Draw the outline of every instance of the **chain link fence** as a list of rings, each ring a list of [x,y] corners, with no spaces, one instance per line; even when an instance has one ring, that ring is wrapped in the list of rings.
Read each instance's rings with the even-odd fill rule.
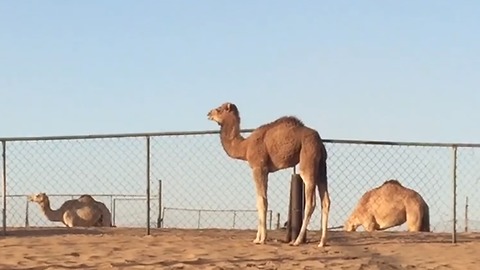
[[[154,227],[177,228],[222,228],[255,229],[257,225],[257,216],[255,208],[255,191],[250,168],[246,162],[229,158],[221,146],[218,131],[165,133],[29,138],[1,138],[3,149],[2,167],[3,185],[3,228],[30,226],[64,226],[60,224],[49,222],[40,210],[39,206],[27,201],[27,195],[44,192],[50,197],[52,209],[56,209],[66,200],[77,198],[82,194],[90,194],[110,208],[116,227]],[[329,226],[343,225],[362,195],[367,191],[380,185],[387,179],[397,179],[406,187],[416,190],[429,204],[431,229],[436,232],[452,231],[456,214],[456,230],[480,231],[480,198],[473,193],[478,187],[480,176],[480,145],[466,145],[346,141],[342,140],[325,140],[328,153],[328,172],[331,207]],[[269,227],[273,229],[283,226],[287,219],[290,181],[292,170],[288,169],[271,174],[269,178]],[[320,230],[320,209],[318,205],[308,229]],[[456,182],[456,197],[454,198],[454,178]],[[251,130],[245,130],[242,135],[247,136]],[[394,229],[404,230],[406,225]]]

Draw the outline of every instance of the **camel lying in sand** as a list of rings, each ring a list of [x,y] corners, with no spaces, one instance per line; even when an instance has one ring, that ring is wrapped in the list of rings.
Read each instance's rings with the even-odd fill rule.
[[[396,180],[387,180],[382,185],[367,192],[362,196],[352,214],[346,222],[344,226],[344,231],[355,231],[358,226],[362,225],[366,231],[371,232],[375,230],[384,230],[401,225],[407,221],[408,231],[422,231],[426,232],[430,231],[429,212],[429,208],[427,204],[423,199],[420,194],[413,190],[402,186],[400,182]]]
[[[95,200],[91,195],[82,195],[77,199],[67,200],[57,210],[52,210],[50,206],[50,201],[48,197],[45,193],[38,193],[28,197],[29,201],[35,202],[39,204],[47,219],[53,222],[61,222],[68,227],[112,227],[111,213],[103,203]]]

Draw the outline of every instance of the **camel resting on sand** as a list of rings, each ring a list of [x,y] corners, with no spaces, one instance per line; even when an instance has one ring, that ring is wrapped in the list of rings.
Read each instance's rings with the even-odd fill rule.
[[[50,205],[50,201],[48,197],[44,192],[28,196],[29,201],[38,203],[41,209],[47,218],[49,220],[53,222],[61,222],[68,227],[112,227],[111,214],[107,207],[102,202],[96,201],[91,195],[82,195],[77,199],[67,200],[56,210],[51,209]]]
[[[258,220],[257,234],[253,242],[257,244],[264,244],[267,238],[266,219],[266,214],[268,206],[267,191],[269,173],[295,166],[299,163],[299,173],[305,185],[305,203],[304,216],[298,237],[290,244],[299,245],[304,237],[316,204],[315,190],[318,188],[322,209],[322,232],[319,247],[323,247],[326,243],[327,235],[327,227],[330,205],[330,201],[327,184],[327,151],[319,134],[315,129],[308,127],[298,118],[289,116],[282,117],[272,122],[263,125],[254,130],[247,139],[240,134],[240,112],[235,104],[227,102],[209,111],[207,115],[209,120],[216,122],[220,127],[220,138],[223,149],[230,158],[247,161],[252,170],[255,185]]]
[[[365,193],[360,199],[356,207],[344,226],[344,231],[355,231],[358,226],[362,225],[366,231],[371,232],[377,230],[384,230],[401,225],[407,221],[408,231],[415,232],[421,231],[426,232],[430,232],[429,207],[420,194],[413,190],[402,186],[399,181],[391,179],[386,181],[380,186],[373,189]]]

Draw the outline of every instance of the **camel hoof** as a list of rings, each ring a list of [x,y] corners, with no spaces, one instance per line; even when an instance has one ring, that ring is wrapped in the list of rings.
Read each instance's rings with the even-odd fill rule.
[[[320,242],[317,247],[325,247],[325,243],[324,242]]]
[[[300,244],[300,242],[294,241],[293,243],[292,241],[290,245],[293,246],[299,246]]]
[[[254,239],[252,242],[255,244],[263,244],[261,243],[263,242],[258,239]]]

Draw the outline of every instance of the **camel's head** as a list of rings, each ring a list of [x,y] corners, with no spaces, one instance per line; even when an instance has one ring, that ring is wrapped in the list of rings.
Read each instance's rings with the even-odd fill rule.
[[[238,119],[239,117],[239,112],[236,105],[232,103],[227,102],[216,108],[209,111],[207,115],[209,120],[215,121],[217,124],[221,126],[225,119],[229,118],[234,117]]]
[[[343,228],[345,232],[346,231],[349,232],[355,232],[359,225],[354,222],[350,219],[346,221]]]
[[[29,201],[39,203],[39,204],[44,203],[48,201],[48,196],[44,193],[38,193],[36,194],[35,194],[28,196],[28,199]]]

